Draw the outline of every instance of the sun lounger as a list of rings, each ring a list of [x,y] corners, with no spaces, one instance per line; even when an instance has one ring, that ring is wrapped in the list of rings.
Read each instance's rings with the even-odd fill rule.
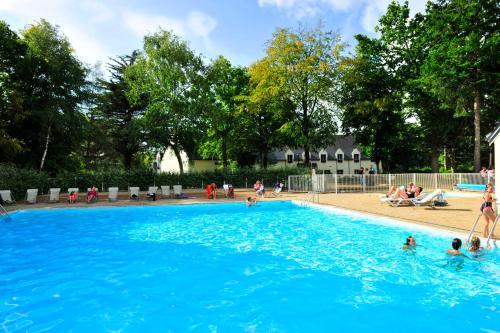
[[[49,203],[54,203],[59,202],[60,198],[60,188],[50,188],[49,191]]]
[[[78,201],[79,193],[79,189],[77,188],[68,188],[68,196],[72,193],[70,192],[74,192],[76,194],[76,198],[75,202]]]
[[[109,187],[108,190],[108,199],[110,202],[117,201],[118,199],[118,194],[119,188],[117,187]]]
[[[173,190],[174,196],[178,197],[182,195],[182,185],[173,185]]]
[[[31,204],[36,204],[37,200],[38,193],[38,189],[29,189],[27,190],[26,199],[26,203]]]
[[[168,198],[166,197],[170,198],[171,196],[170,186],[161,186],[161,192],[162,198]]]
[[[157,194],[158,188],[157,186],[150,186],[148,189],[147,197],[151,200],[156,201]]]
[[[391,196],[387,197],[386,195],[382,195],[380,196],[380,200],[382,203],[386,203],[392,206],[393,207],[406,206],[410,205],[414,205],[413,200],[416,200],[421,199],[425,197],[425,193],[421,193],[418,197],[414,198],[405,198],[407,199],[400,197],[396,198],[392,198]]]
[[[130,200],[138,200],[140,199],[139,194],[139,187],[130,187],[129,190],[129,196]]]
[[[442,197],[444,192],[440,189],[436,189],[435,191],[424,196],[425,197],[415,198],[411,199],[412,204],[416,206],[416,207],[425,206],[430,206],[434,208],[435,204],[435,200],[433,199],[439,199],[442,201],[444,201]]]
[[[11,191],[9,190],[0,190],[0,196],[5,204],[15,204],[15,200],[12,199]]]

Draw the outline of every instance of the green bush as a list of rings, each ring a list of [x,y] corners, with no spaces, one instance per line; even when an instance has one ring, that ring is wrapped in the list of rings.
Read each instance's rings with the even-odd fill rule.
[[[39,194],[46,194],[50,188],[61,188],[61,193],[65,193],[69,187],[78,187],[81,192],[86,192],[87,188],[94,185],[102,191],[107,191],[108,187],[116,186],[123,192],[131,186],[138,186],[143,190],[147,190],[149,186],[174,185],[180,184],[185,188],[204,188],[208,183],[215,182],[220,188],[225,183],[231,183],[236,188],[252,187],[256,180],[261,180],[266,187],[270,187],[280,180],[287,181],[288,175],[307,174],[311,171],[305,168],[296,168],[260,170],[245,168],[225,174],[221,171],[179,174],[167,173],[155,173],[150,170],[132,170],[128,172],[123,170],[109,170],[105,172],[71,173],[63,172],[54,177],[50,177],[47,173],[29,169],[18,168],[8,165],[0,165],[0,190],[11,189],[15,199],[21,201],[25,198],[26,190],[30,188],[39,188]]]

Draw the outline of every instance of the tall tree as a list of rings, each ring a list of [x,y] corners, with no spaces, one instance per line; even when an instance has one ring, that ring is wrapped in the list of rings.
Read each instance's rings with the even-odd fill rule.
[[[405,124],[406,117],[401,108],[401,99],[398,93],[398,83],[389,71],[384,54],[384,45],[377,39],[371,39],[363,35],[355,35],[358,42],[355,57],[344,60],[341,66],[342,80],[342,87],[338,100],[338,104],[342,111],[341,116],[342,124],[345,132],[354,134],[356,141],[366,147],[372,158],[376,163],[380,170],[387,170],[391,165],[394,167],[398,149],[403,148],[401,143],[406,141]]]
[[[428,56],[429,50],[428,41],[425,37],[425,20],[423,15],[419,13],[411,17],[408,2],[403,3],[391,2],[388,7],[387,11],[380,19],[376,29],[380,31],[381,51],[381,56],[385,62],[384,66],[389,72],[395,84],[394,88],[401,98],[402,106],[408,115],[415,117],[418,122],[420,139],[426,143],[423,153],[430,158],[430,162],[433,173],[439,171],[438,161],[441,150],[449,141],[449,137],[461,123],[458,116],[454,117],[454,109],[446,105],[436,96],[432,95],[420,81],[422,74],[422,65]]]
[[[464,108],[473,114],[474,134],[474,168],[478,172],[481,166],[480,152],[481,138],[481,116],[483,103],[487,95],[497,92],[500,43],[498,24],[500,15],[500,8],[496,0],[440,0],[435,3],[428,3],[425,25],[425,35],[429,49],[428,54],[423,65],[421,81],[430,88],[431,93],[454,105],[458,109]]]
[[[295,114],[283,127],[283,131],[286,131],[294,146],[303,146],[305,153],[305,165],[310,165],[310,149],[325,146],[330,143],[336,130],[334,115],[335,108],[332,102],[338,82],[338,62],[344,47],[338,35],[329,31],[323,31],[321,24],[317,28],[310,30],[302,29],[294,30],[283,28],[273,34],[273,38],[268,44],[266,55],[261,61],[267,72],[265,80],[268,80],[269,94],[282,94],[294,107]]]
[[[172,149],[178,161],[181,174],[183,170],[183,165],[181,157],[181,151],[185,151],[189,156],[194,151],[196,138],[198,133],[197,128],[202,108],[200,102],[203,68],[201,58],[190,49],[187,43],[169,31],[161,30],[144,38],[144,50],[138,57],[137,62],[126,71],[126,79],[131,88],[128,96],[134,104],[146,93],[148,100],[145,121],[147,140],[152,147],[163,152],[168,148]]]
[[[15,130],[17,124],[23,120],[27,115],[22,108],[22,95],[20,89],[20,76],[26,53],[26,45],[21,41],[16,33],[10,29],[4,21],[0,21],[0,119],[3,119],[0,123],[0,162],[8,162],[13,161],[16,155],[25,149],[24,141],[18,135]]]
[[[236,145],[241,134],[238,122],[242,119],[238,119],[237,108],[239,103],[236,97],[241,96],[246,94],[248,85],[248,75],[246,69],[241,67],[235,67],[225,58],[220,56],[210,64],[206,70],[206,77],[208,85],[207,98],[208,102],[205,111],[207,118],[207,129],[205,132],[205,141],[200,148],[203,155],[217,155],[222,160],[224,172],[227,172],[230,158],[234,158],[237,152]]]
[[[38,159],[39,170],[44,169],[49,152],[49,147],[54,146],[53,153],[53,167],[64,165],[64,159],[68,159],[70,152],[79,144],[78,139],[81,130],[82,116],[79,106],[84,96],[83,91],[86,84],[86,69],[74,55],[70,43],[57,27],[42,19],[37,23],[29,26],[21,33],[27,46],[27,60],[29,64],[25,70],[23,81],[23,107],[31,112],[32,116],[23,125],[22,131],[31,150],[30,159]]]
[[[124,167],[128,170],[131,168],[134,157],[140,150],[143,138],[142,129],[142,117],[144,114],[147,101],[144,94],[140,96],[132,103],[127,96],[130,91],[130,87],[125,77],[125,73],[128,68],[134,65],[138,55],[136,51],[129,56],[120,56],[113,59],[108,64],[108,68],[110,75],[109,79],[105,80],[99,80],[98,83],[102,91],[98,103],[98,111],[96,121],[101,125],[99,126],[106,135],[113,148],[121,158]]]
[[[240,131],[246,134],[246,145],[258,153],[260,167],[267,168],[268,164],[267,155],[274,148],[290,144],[290,140],[287,140],[288,132],[287,123],[295,117],[295,107],[292,102],[286,95],[274,92],[270,93],[276,87],[269,77],[268,67],[264,59],[253,64],[249,70],[250,78],[248,95],[239,97],[244,102],[240,107],[239,118],[244,125],[244,130]]]

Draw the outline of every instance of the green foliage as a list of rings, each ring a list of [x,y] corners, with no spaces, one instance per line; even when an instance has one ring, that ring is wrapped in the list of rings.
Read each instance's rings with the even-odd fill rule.
[[[147,103],[146,96],[142,95],[136,98],[134,102],[130,101],[127,96],[130,92],[130,88],[129,84],[125,79],[125,73],[135,62],[138,56],[137,51],[128,56],[121,56],[111,60],[108,66],[110,73],[110,77],[108,80],[98,79],[97,82],[100,92],[97,97],[96,109],[94,122],[97,128],[107,140],[113,149],[107,151],[108,155],[117,155],[123,164],[126,170],[130,169],[137,154],[141,149],[141,142],[145,139],[143,136],[143,124],[142,119]],[[106,146],[101,146],[102,151],[106,149]]]
[[[259,89],[266,99],[280,95],[289,102],[284,104],[293,111],[293,117],[287,120],[280,130],[287,136],[289,145],[305,147],[305,164],[309,165],[309,149],[324,147],[330,143],[336,131],[333,113],[335,109],[332,102],[338,82],[338,62],[344,46],[340,41],[340,37],[332,32],[323,32],[321,24],[315,29],[311,30],[299,29],[295,31],[283,28],[273,34],[273,38],[268,44],[266,55],[260,62],[258,67],[260,79],[258,83]]]
[[[237,113],[239,102],[238,97],[246,94],[248,83],[248,75],[245,68],[232,66],[228,60],[221,56],[211,63],[206,70],[205,74],[207,86],[206,94],[207,100],[204,112],[206,119],[206,130],[201,144],[199,150],[203,157],[216,157],[222,160],[224,171],[228,170],[230,159],[235,160],[239,147],[238,143],[247,138],[241,135],[245,129],[241,126],[244,115]]]
[[[371,39],[363,35],[357,35],[358,44],[356,50],[356,57],[344,60],[341,65],[342,85],[337,104],[342,108],[341,116],[342,124],[345,132],[354,134],[357,142],[366,147],[370,147],[371,157],[378,166],[383,161],[382,170],[387,171],[394,171],[399,169],[398,164],[403,166],[403,169],[408,167],[406,157],[398,152],[404,148],[405,137],[413,136],[409,130],[410,125],[405,124],[406,115],[401,111],[401,97],[397,92],[398,82],[388,70],[388,65],[383,55],[385,51],[384,45],[378,39]]]
[[[130,89],[127,95],[131,103],[137,103],[146,95],[148,100],[144,122],[147,140],[150,147],[163,152],[168,148],[172,148],[179,161],[179,166],[182,174],[182,163],[180,159],[180,151],[185,151],[189,156],[194,152],[196,139],[200,133],[199,124],[199,114],[203,107],[201,95],[202,81],[202,59],[192,51],[186,42],[168,31],[161,30],[144,38],[144,51],[137,56],[137,61],[125,71],[125,77]]]

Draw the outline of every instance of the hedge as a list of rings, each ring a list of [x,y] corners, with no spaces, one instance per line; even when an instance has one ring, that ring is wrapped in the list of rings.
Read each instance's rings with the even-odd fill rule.
[[[39,188],[39,194],[47,194],[50,187],[60,188],[63,194],[70,187],[78,187],[81,192],[86,192],[87,188],[93,185],[106,192],[108,187],[117,186],[122,191],[128,190],[129,186],[138,186],[142,190],[147,190],[149,186],[174,185],[180,184],[185,188],[203,188],[210,182],[214,182],[220,187],[225,183],[231,183],[236,188],[252,187],[257,179],[261,180],[266,187],[270,187],[280,180],[287,180],[288,175],[307,174],[311,171],[305,168],[295,168],[258,170],[247,168],[225,174],[221,171],[179,174],[169,173],[155,173],[150,170],[134,170],[129,172],[122,170],[111,170],[104,172],[69,173],[63,172],[52,178],[46,173],[31,169],[24,169],[9,165],[0,165],[0,190],[10,189],[16,200],[23,200],[26,194],[26,190],[30,188]]]

